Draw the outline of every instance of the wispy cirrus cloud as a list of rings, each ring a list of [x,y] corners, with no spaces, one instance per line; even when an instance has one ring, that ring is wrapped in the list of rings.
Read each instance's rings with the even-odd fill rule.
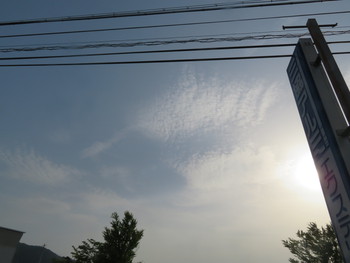
[[[177,86],[170,89],[170,92],[161,97],[156,99],[146,112],[142,112],[138,122],[141,129],[156,137],[166,140],[177,138],[185,138],[201,132],[224,130],[228,128],[253,126],[260,123],[263,119],[267,110],[273,103],[276,97],[276,87],[273,85],[267,86],[262,83],[254,82],[248,83],[236,81],[238,82],[225,83],[216,78],[199,78],[190,71],[185,77]]]
[[[28,150],[18,149],[14,151],[6,151],[0,150],[0,162],[4,163],[6,168],[5,174],[13,178],[19,179],[23,180],[42,184],[53,185],[59,183],[63,183],[69,181],[72,176],[80,175],[80,172],[76,169],[63,164],[58,164],[51,161],[45,157],[37,153],[33,150]]]
[[[153,101],[150,101],[149,106],[142,109],[133,121],[134,125],[123,129],[117,132],[110,138],[102,138],[81,151],[81,158],[90,158],[98,155],[110,149],[116,144],[127,136],[130,131],[137,131],[161,140],[165,142],[168,141],[187,139],[193,136],[198,137],[205,134],[231,131],[234,128],[240,128],[253,127],[261,123],[265,116],[266,112],[273,104],[277,96],[277,92],[276,85],[266,85],[260,81],[252,81],[248,83],[240,81],[234,82],[225,82],[215,77],[198,76],[189,69],[184,75],[183,79],[179,81],[176,85],[168,90],[165,94],[155,97]]]
[[[124,137],[130,129],[131,128],[126,128],[116,133],[110,138],[103,141],[97,141],[95,142],[91,145],[83,150],[81,154],[82,158],[88,158],[93,157],[109,149],[115,144],[124,138]]]
[[[230,152],[208,152],[196,155],[193,156],[188,162],[178,166],[178,169],[186,179],[190,188],[202,190],[220,190],[231,189],[244,186],[246,184],[260,184],[268,179],[266,175],[262,178],[260,175],[262,170],[265,174],[273,175],[276,163],[273,153],[268,148],[253,149],[253,147],[238,147]]]

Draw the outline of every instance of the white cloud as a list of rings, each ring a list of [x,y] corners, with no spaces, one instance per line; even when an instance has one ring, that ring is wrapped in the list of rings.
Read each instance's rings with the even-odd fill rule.
[[[58,214],[64,215],[72,212],[71,210],[71,206],[69,203],[56,199],[51,199],[47,197],[42,196],[40,197],[27,198],[27,199],[22,201],[20,204],[25,207],[29,207],[34,211],[39,212],[46,214],[55,214],[60,213]]]
[[[113,166],[105,166],[101,167],[99,171],[99,175],[101,176],[102,180],[107,179],[114,181],[114,183],[122,184],[124,189],[128,190],[130,193],[135,192],[135,190],[132,183],[129,179],[131,175],[131,173],[130,169],[125,166],[111,165]]]
[[[27,181],[38,183],[51,185],[68,181],[70,177],[78,175],[79,171],[66,165],[53,163],[53,162],[38,154],[33,150],[29,151],[25,151],[18,148],[15,152],[5,151],[0,151],[0,161],[6,165],[7,169],[7,174],[11,177]]]
[[[237,81],[238,82],[224,83],[216,78],[203,78],[201,79],[190,72],[185,77],[177,86],[170,89],[171,91],[156,100],[146,112],[142,112],[139,121],[139,126],[150,134],[164,140],[187,137],[191,136],[200,132],[223,130],[234,127],[245,127],[257,125],[262,121],[267,110],[275,100],[276,94],[276,90],[275,86],[268,86],[260,82],[245,83]]]
[[[98,141],[94,143],[90,146],[84,149],[81,154],[82,158],[86,158],[93,157],[109,149],[115,144],[124,138],[124,137],[129,130],[129,127],[118,132],[111,138],[104,141]]]
[[[87,192],[83,192],[79,194],[79,199],[81,199],[81,203],[89,210],[97,212],[98,211],[108,212],[110,214],[115,211],[116,208],[121,207],[126,207],[131,204],[128,200],[121,197],[115,193],[110,191],[98,189],[91,189],[91,191]]]
[[[187,180],[190,187],[194,189],[208,190],[212,191],[213,190],[231,189],[244,186],[244,184],[259,184],[269,180],[270,177],[275,174],[276,163],[272,152],[265,148],[257,149],[257,150],[250,147],[239,147],[228,153],[220,152],[209,152],[195,156],[185,165],[179,168],[179,169]]]

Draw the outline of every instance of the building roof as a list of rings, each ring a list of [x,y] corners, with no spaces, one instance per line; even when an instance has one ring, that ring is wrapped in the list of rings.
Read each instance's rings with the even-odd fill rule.
[[[0,230],[10,231],[18,233],[23,233],[21,234],[25,233],[25,232],[12,229],[3,227],[0,226]]]

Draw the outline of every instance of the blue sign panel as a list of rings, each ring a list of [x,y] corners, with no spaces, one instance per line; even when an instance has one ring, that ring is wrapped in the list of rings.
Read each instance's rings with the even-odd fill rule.
[[[344,162],[344,158],[339,150],[336,138],[335,128],[331,124],[321,99],[320,92],[324,87],[317,87],[321,81],[329,86],[327,78],[320,79],[320,77],[327,75],[323,72],[315,78],[315,72],[323,70],[322,66],[312,66],[313,61],[308,61],[305,55],[306,49],[317,54],[313,48],[311,40],[307,39],[301,39],[297,46],[287,69],[288,75],[299,113],[313,158],[317,169],[321,185],[328,209],[345,261],[350,263],[350,200],[349,196],[350,188],[350,182],[349,173]]]

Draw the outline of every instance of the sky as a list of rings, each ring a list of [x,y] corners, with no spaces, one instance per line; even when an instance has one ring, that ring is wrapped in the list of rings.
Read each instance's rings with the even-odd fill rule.
[[[25,231],[21,241],[31,245],[43,245],[62,256],[70,256],[72,248],[88,238],[102,240],[101,234],[105,226],[109,226],[111,213],[116,212],[122,216],[125,210],[133,213],[144,236],[137,251],[137,260],[145,263],[286,262],[291,255],[280,241],[294,236],[298,229],[305,229],[310,221],[324,226],[330,220],[313,165],[286,72],[290,58],[270,59],[115,65],[79,66],[1,67],[0,128],[0,226]],[[56,50],[3,52],[5,48],[86,43],[116,43],[193,38],[281,34],[286,35],[296,31],[282,31],[282,25],[305,25],[308,16],[200,25],[113,31],[93,33],[1,38],[0,57],[55,55],[246,45],[297,43],[298,37],[291,38],[161,45],[157,46],[110,47],[82,50]],[[274,7],[265,7],[194,13],[8,26],[0,26],[0,35],[182,23],[343,11],[350,10],[350,1],[335,2]],[[69,1],[37,0],[33,1],[18,0],[0,2],[0,22],[44,18],[61,17],[220,3],[214,0],[168,1],[104,1],[81,0]],[[1,64],[79,62],[242,56],[274,54],[291,54],[295,47],[163,54],[153,54],[19,61],[0,61]],[[324,30],[349,30],[349,14],[316,16],[319,24],[339,23],[337,28]],[[335,57],[346,80],[350,83],[350,66],[348,54]],[[349,40],[348,34],[328,36],[327,40]],[[333,51],[350,50],[346,45],[331,45]]]

